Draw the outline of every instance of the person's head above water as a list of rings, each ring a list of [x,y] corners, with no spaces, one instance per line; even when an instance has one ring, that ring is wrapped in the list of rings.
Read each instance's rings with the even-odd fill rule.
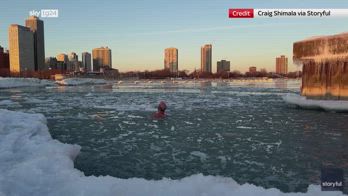
[[[161,101],[158,106],[158,111],[165,112],[165,111],[167,107],[165,102],[163,101]]]
[[[158,119],[162,119],[166,117],[165,111],[167,108],[167,106],[165,102],[163,101],[161,101],[158,106],[158,111],[153,114],[153,118]]]

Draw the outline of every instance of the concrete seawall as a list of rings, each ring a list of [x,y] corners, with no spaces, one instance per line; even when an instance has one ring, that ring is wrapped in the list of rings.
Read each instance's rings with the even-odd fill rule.
[[[327,36],[315,37],[294,43],[293,48],[293,59],[296,64],[303,65],[303,73],[302,80],[301,95],[314,99],[348,100],[348,33],[341,34]]]

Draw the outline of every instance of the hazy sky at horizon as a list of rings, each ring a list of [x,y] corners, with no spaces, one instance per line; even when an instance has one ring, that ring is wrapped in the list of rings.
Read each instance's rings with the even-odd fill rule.
[[[216,60],[226,59],[231,61],[232,70],[246,71],[250,65],[270,71],[274,71],[275,57],[284,54],[289,57],[289,71],[300,69],[292,63],[292,43],[313,36],[334,34],[348,31],[348,18],[314,19],[295,18],[291,19],[228,19],[228,8],[348,8],[348,2],[340,0],[287,0],[283,1],[275,0],[266,1],[254,0],[170,0],[119,0],[113,1],[77,0],[73,1],[63,0],[57,1],[31,0],[6,0],[1,2],[0,13],[0,45],[8,47],[8,26],[13,23],[23,25],[31,10],[52,9],[59,9],[59,18],[43,18],[45,25],[45,45],[46,57],[55,56],[59,53],[77,52],[81,60],[81,53],[85,51],[90,52],[96,47],[107,46],[112,49],[113,67],[122,71],[135,70],[150,70],[163,68],[163,52],[166,47],[176,47],[179,51],[179,69],[193,70],[200,67],[200,46],[209,43],[213,44],[213,71],[216,72]]]

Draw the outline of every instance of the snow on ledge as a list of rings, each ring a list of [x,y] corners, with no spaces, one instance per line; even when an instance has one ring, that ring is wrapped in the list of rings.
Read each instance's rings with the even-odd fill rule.
[[[266,189],[248,184],[240,185],[230,178],[207,176],[200,174],[191,176],[178,180],[164,179],[156,181],[137,178],[123,179],[107,176],[91,176],[87,177],[80,171],[74,168],[74,161],[80,150],[80,146],[77,145],[65,144],[53,139],[49,133],[46,123],[46,118],[40,114],[31,114],[0,109],[0,196],[4,195],[8,196],[13,195],[36,195],[41,196],[52,195],[57,196],[61,195],[70,196],[95,196],[134,195],[138,196],[155,195],[177,196],[188,195],[217,195],[221,196],[226,195],[275,195],[279,196],[284,195],[309,195],[313,196],[328,195],[334,196],[344,195],[340,192],[321,192],[319,185],[310,185],[306,193],[283,193],[279,190],[274,188]]]
[[[68,78],[60,81],[56,81],[57,84],[67,86],[75,86],[79,85],[96,84],[106,84],[107,82],[106,80],[102,79],[85,78]]]
[[[328,111],[347,112],[348,112],[348,101],[336,100],[319,100],[307,99],[306,97],[298,95],[299,94],[288,94],[286,95],[281,97],[287,103],[291,105],[293,105],[306,109],[322,109]]]
[[[0,89],[6,88],[10,88],[27,87],[40,87],[54,85],[54,82],[47,80],[42,80],[35,78],[20,78],[4,77],[0,77]]]

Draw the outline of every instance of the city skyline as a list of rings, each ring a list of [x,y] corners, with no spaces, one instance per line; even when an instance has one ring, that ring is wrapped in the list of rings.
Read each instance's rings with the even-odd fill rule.
[[[121,2],[106,2],[97,6],[92,6],[96,1],[87,1],[82,5],[78,2],[69,3],[36,1],[26,2],[21,2],[15,0],[0,8],[2,20],[0,29],[7,29],[10,24],[21,24],[29,15],[29,11],[46,8],[59,9],[59,18],[44,18],[45,26],[45,39],[46,57],[52,57],[63,52],[73,51],[79,54],[86,51],[90,52],[95,46],[106,45],[113,49],[112,61],[113,67],[121,71],[142,70],[154,70],[163,68],[163,49],[173,45],[180,50],[180,70],[188,70],[192,71],[200,68],[200,46],[206,43],[211,43],[215,50],[212,58],[213,65],[220,59],[226,59],[231,61],[232,70],[247,71],[249,66],[254,66],[267,69],[269,71],[275,71],[275,65],[274,58],[282,54],[292,57],[292,45],[294,41],[315,35],[326,35],[347,31],[342,24],[346,18],[333,20],[329,19],[228,19],[228,9],[237,7],[268,8],[292,8],[296,7],[311,8],[320,8],[324,7],[337,8],[344,6],[341,1],[285,1],[281,2],[235,1],[228,2],[220,0],[212,2],[206,1],[192,1],[162,2],[153,0],[146,2],[137,1],[133,3]],[[6,32],[0,30],[0,45],[8,49],[8,43]],[[180,13],[169,16],[171,23],[167,25],[166,18],[163,13],[176,11]],[[293,65],[292,58],[289,58],[289,72],[299,70],[297,66]],[[87,12],[96,14],[83,15],[76,15],[77,9],[83,9]],[[106,31],[99,31],[87,24],[97,24],[99,29],[109,29]],[[216,67],[212,66],[212,72],[216,72]],[[163,9],[152,9],[156,6]],[[3,9],[11,6],[11,10]],[[21,6],[15,6],[20,2]]]

